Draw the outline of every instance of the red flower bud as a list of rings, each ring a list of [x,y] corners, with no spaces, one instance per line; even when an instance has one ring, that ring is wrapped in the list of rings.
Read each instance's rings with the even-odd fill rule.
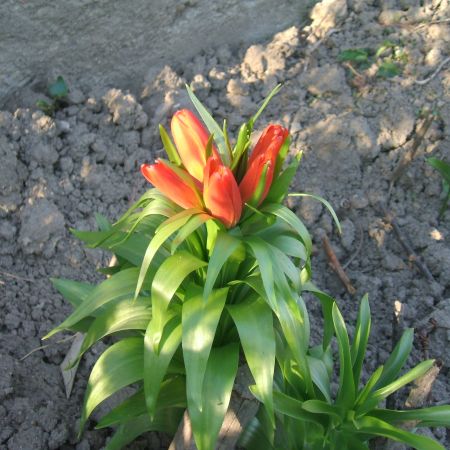
[[[258,187],[258,184],[265,170],[265,184],[262,193],[257,200],[257,205],[261,204],[266,197],[271,186],[274,172],[278,155],[282,146],[288,135],[288,130],[279,125],[269,125],[263,132],[249,158],[247,171],[242,180],[239,187],[243,202],[248,202],[253,196]]]
[[[205,170],[203,190],[203,197],[206,207],[212,215],[222,221],[227,228],[234,227],[240,218],[242,210],[242,202],[241,197],[237,183],[231,170],[225,166],[216,157],[210,157],[207,162]]]
[[[171,123],[171,129],[173,138],[180,157],[183,164],[187,171],[196,179],[201,182],[203,181],[204,171],[206,163],[206,148],[209,137],[209,134],[197,117],[190,110],[184,109],[176,112],[173,117]],[[213,146],[212,150],[214,155],[218,158],[220,158],[218,154],[217,149]]]
[[[195,180],[185,171],[165,161],[157,160],[155,164],[141,164],[141,172],[146,179],[152,184],[162,193],[175,203],[185,209],[194,208],[204,209],[200,194],[196,186]]]

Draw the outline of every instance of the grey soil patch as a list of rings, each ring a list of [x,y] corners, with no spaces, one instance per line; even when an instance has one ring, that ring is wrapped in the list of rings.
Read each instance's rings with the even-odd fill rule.
[[[359,298],[368,291],[373,315],[373,333],[370,341],[365,376],[385,361],[392,347],[394,302],[402,302],[403,327],[426,328],[430,318],[435,319],[438,327],[428,331],[427,347],[417,336],[409,367],[427,356],[440,359],[443,365],[430,397],[429,404],[450,402],[448,345],[450,337],[450,211],[439,221],[441,178],[424,160],[428,155],[450,160],[450,73],[447,66],[427,84],[419,85],[413,82],[428,77],[449,53],[450,27],[441,21],[449,10],[448,2],[433,2],[422,8],[419,1],[386,1],[378,2],[354,0],[348,2],[332,1],[334,14],[324,21],[319,8],[314,10],[312,26],[290,28],[252,46],[210,48],[182,66],[174,62],[156,74],[149,74],[137,95],[107,87],[93,93],[74,84],[69,106],[50,118],[38,111],[18,106],[13,112],[0,111],[0,354],[0,447],[10,450],[69,449],[85,450],[102,448],[111,432],[94,430],[96,413],[80,443],[76,438],[77,420],[89,370],[105,346],[98,344],[81,362],[70,400],[66,398],[59,367],[71,342],[57,343],[65,335],[54,338],[49,346],[21,360],[24,355],[41,345],[40,338],[68,315],[70,308],[50,285],[49,276],[91,281],[102,279],[95,269],[107,264],[109,256],[100,251],[86,249],[70,235],[69,228],[93,229],[95,211],[115,220],[148,187],[138,170],[140,163],[150,162],[163,152],[156,128],[159,122],[166,124],[175,110],[190,105],[183,85],[187,81],[219,121],[227,117],[232,134],[277,82],[285,83],[258,124],[261,128],[269,121],[281,122],[293,132],[292,153],[302,148],[304,156],[293,190],[321,194],[336,208],[344,229],[339,237],[326,210],[315,201],[290,199],[290,203],[307,224],[316,242],[313,269],[315,283],[336,297],[351,330],[356,319]],[[407,55],[400,76],[389,79],[372,76],[373,66],[363,70],[364,82],[337,60],[340,51],[352,48],[377,49],[385,39],[399,44]],[[389,177],[401,156],[410,146],[422,112],[427,109],[437,114],[413,162],[388,197]],[[421,274],[405,252],[379,206],[386,203],[415,253],[423,258],[436,281],[432,283]],[[320,241],[326,232],[341,263],[350,262],[345,270],[358,293],[351,297],[330,268]],[[167,448],[168,438],[152,435],[133,443],[129,448]],[[320,322],[320,308],[315,300],[307,298],[313,325]],[[450,444],[446,429],[436,429],[433,434],[448,449]],[[402,406],[405,397],[398,397],[396,406]]]

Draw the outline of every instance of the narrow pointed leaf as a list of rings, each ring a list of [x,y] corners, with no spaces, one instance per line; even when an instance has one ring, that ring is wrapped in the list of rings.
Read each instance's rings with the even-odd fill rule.
[[[172,255],[182,243],[194,232],[202,225],[209,220],[213,218],[209,215],[204,213],[205,214],[199,214],[192,216],[190,220],[183,226],[182,226],[172,242],[171,249]]]
[[[141,389],[116,407],[101,419],[95,428],[98,429],[114,426],[126,421],[134,417],[138,417],[147,413],[144,390]],[[182,408],[186,408],[186,398],[185,383],[183,377],[175,377],[167,380],[162,384],[157,404],[157,410],[159,411],[163,409],[177,407]]]
[[[334,221],[339,232],[340,233],[342,232],[340,223],[338,218],[334,210],[334,209],[328,201],[320,196],[314,194],[306,193],[292,193],[288,195],[290,196],[297,197],[307,197],[312,198],[318,201],[324,205],[327,208],[331,215]]]
[[[331,380],[329,379],[327,369],[324,362],[317,358],[307,356],[308,366],[309,364],[312,379],[315,385],[319,388],[320,392],[324,395],[325,399],[330,403],[332,402],[331,397],[331,393],[330,388]]]
[[[296,173],[301,160],[302,153],[299,153],[289,165],[273,182],[266,198],[266,203],[281,203],[288,194],[289,188],[292,181]]]
[[[96,287],[92,285],[84,282],[80,282],[66,279],[62,279],[50,278],[53,285],[61,294],[67,300],[75,307],[78,307],[92,291]]]
[[[77,362],[88,349],[99,340],[106,336],[120,331],[129,330],[145,330],[151,318],[150,298],[139,297],[136,302],[132,302],[131,299],[126,299],[120,303],[114,304],[105,309],[93,322],[85,336],[77,358],[72,362]]]
[[[336,304],[334,304],[332,313],[333,315],[333,319],[339,351],[339,361],[340,365],[339,374],[339,392],[336,404],[343,407],[345,411],[353,407],[355,399],[355,388],[353,376],[352,365],[350,350],[349,339],[343,318]]]
[[[150,417],[154,417],[158,398],[162,382],[175,352],[181,344],[182,329],[179,317],[176,316],[167,322],[162,331],[158,329],[157,332],[161,335],[158,349],[155,349],[153,344],[154,340],[152,335],[153,331],[153,320],[149,325],[144,338],[144,382],[145,400],[148,412]]]
[[[373,391],[375,386],[382,374],[384,367],[380,365],[372,374],[368,380],[365,385],[360,391],[356,399],[355,405],[357,407],[361,405],[365,406],[365,403],[370,396]]]
[[[414,330],[409,327],[403,334],[393,351],[384,365],[384,369],[382,374],[375,387],[377,389],[388,384],[394,380],[400,372],[406,361],[412,349],[414,334]]]
[[[356,391],[359,387],[360,377],[370,332],[371,324],[370,309],[368,299],[368,295],[366,294],[361,301],[354,338],[351,348],[351,356],[353,367],[353,374]]]
[[[168,156],[170,161],[171,162],[176,165],[179,166],[181,165],[181,160],[179,156],[176,148],[167,132],[164,127],[160,124],[159,129],[161,140]]]
[[[282,86],[281,82],[280,84],[279,82],[272,90],[269,94],[264,100],[262,104],[258,110],[250,120],[249,122],[250,128],[254,128],[253,127],[256,121],[265,109],[273,97],[278,93]]]
[[[304,410],[315,414],[322,414],[332,416],[338,423],[342,421],[343,417],[342,416],[342,411],[336,406],[320,400],[315,399],[311,399],[303,402],[302,407]]]
[[[200,289],[192,287],[187,293],[183,304],[182,315],[182,324],[183,328],[182,343],[184,360],[186,371],[188,402],[189,408],[193,405],[201,405],[203,381],[211,348],[215,335],[217,326],[224,307],[228,292],[228,288],[220,289],[212,292],[205,302]]]
[[[111,346],[100,356],[91,372],[86,390],[80,425],[80,430],[83,429],[86,421],[96,406],[119,390],[143,378],[143,339],[140,337],[124,339]]]
[[[230,156],[228,149],[226,145],[225,138],[221,128],[196,96],[190,87],[186,84],[186,88],[189,96],[197,111],[200,115],[203,121],[211,134],[213,134],[220,155],[223,163],[227,166],[230,166],[231,161]]]
[[[90,315],[106,304],[126,298],[132,298],[136,284],[138,275],[138,268],[131,268],[119,272],[103,282],[90,292],[81,305],[77,307],[74,311],[64,322],[54,329],[43,338],[47,339],[59,331],[70,327],[86,317]],[[144,287],[149,288],[148,281]]]
[[[191,210],[186,210],[176,216],[174,216],[166,221],[158,228],[145,253],[140,270],[135,293],[136,298],[141,290],[148,270],[153,258],[158,250],[170,236],[187,222],[192,215]]]
[[[433,426],[439,426],[450,427],[450,406],[446,405],[419,409],[405,410],[404,411],[384,409],[376,409],[370,412],[370,416],[389,422],[398,422],[415,421],[419,422],[414,426],[429,426],[430,423]]]
[[[296,231],[302,240],[304,244],[308,254],[310,254],[312,249],[312,242],[309,233],[304,225],[298,217],[290,210],[284,206],[279,204],[271,204],[264,206],[261,211],[269,213],[274,215],[278,217],[290,225],[292,229]]]
[[[146,414],[121,424],[116,431],[110,441],[106,445],[105,450],[122,450],[127,444],[131,442],[139,436],[146,432],[153,431],[157,431],[169,434],[174,434],[181,419],[183,414],[183,410],[178,408],[172,408],[164,411],[156,418],[152,422]]]
[[[439,444],[434,440],[424,436],[414,434],[399,428],[397,428],[379,419],[367,416],[355,422],[359,433],[370,434],[386,437],[395,441],[404,443],[418,450],[445,450],[444,447]]]
[[[206,279],[204,287],[204,295],[205,299],[208,298],[213,288],[219,274],[223,266],[241,243],[239,239],[226,232],[218,231],[215,243],[213,248],[207,271]]]
[[[313,423],[322,427],[324,423],[322,419],[316,414],[311,413],[303,409],[303,402],[296,399],[280,392],[274,391],[274,402],[275,410],[279,412],[284,415],[297,419],[301,421]],[[255,389],[252,387],[252,392],[258,397],[257,393],[255,393]]]
[[[273,255],[267,243],[257,236],[250,236],[244,241],[249,247],[257,262],[260,270],[261,277],[264,287],[266,293],[266,297],[273,311],[277,311],[275,292],[273,266],[277,266],[273,259]]]
[[[324,349],[328,348],[334,333],[333,318],[332,312],[335,301],[332,297],[327,294],[319,289],[311,282],[307,282],[302,285],[302,291],[310,292],[318,298],[321,303],[322,307],[322,311],[324,318],[323,347]]]
[[[155,332],[152,336],[155,340],[153,345],[158,345],[158,335],[156,331],[158,329],[162,332],[164,325],[164,313],[167,309],[174,295],[182,283],[189,274],[205,266],[207,263],[184,251],[180,251],[166,259],[159,268],[153,280],[151,289],[153,325],[152,326]]]
[[[385,398],[405,385],[413,381],[421,376],[427,372],[434,364],[434,360],[428,360],[422,362],[409,371],[405,374],[389,384],[378,389],[373,393],[374,397],[382,399]]]
[[[272,421],[272,425],[275,426],[273,404],[273,380],[275,361],[275,336],[273,328],[273,314],[271,310],[268,306],[261,298],[251,301],[247,301],[227,308],[237,328],[247,363],[255,381],[264,404]],[[263,334],[260,330],[264,330]]]
[[[229,404],[232,390],[238,367],[239,351],[239,347],[237,343],[233,343],[223,347],[216,347],[211,349],[203,382],[202,401],[200,408],[196,405],[189,406],[189,412],[196,444],[199,450],[209,450],[215,448],[215,444]]]

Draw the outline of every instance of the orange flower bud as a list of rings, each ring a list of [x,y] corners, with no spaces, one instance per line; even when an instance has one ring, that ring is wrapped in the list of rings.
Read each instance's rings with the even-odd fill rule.
[[[284,142],[288,136],[288,130],[279,125],[269,125],[263,132],[249,158],[247,171],[242,180],[239,186],[240,191],[243,202],[248,202],[253,196],[258,187],[261,178],[265,173],[265,184],[261,195],[257,200],[257,205],[261,204],[266,197],[270,189],[272,183],[274,171],[276,165],[277,157]]]
[[[231,170],[214,157],[210,157],[207,162],[205,170],[203,190],[203,197],[206,207],[212,215],[222,221],[228,229],[236,225],[240,218],[242,210],[242,202],[241,197],[237,183]]]
[[[187,171],[195,178],[201,182],[203,181],[204,171],[206,163],[206,148],[209,137],[209,134],[197,117],[190,110],[184,109],[176,112],[173,117],[171,123],[171,129],[173,138],[180,157],[183,164]],[[213,145],[213,155],[219,158],[217,150]]]
[[[200,194],[196,186],[195,180],[185,171],[163,160],[157,160],[155,164],[141,164],[141,172],[146,179],[152,184],[162,193],[175,203],[185,209],[196,208],[203,209],[203,205]]]

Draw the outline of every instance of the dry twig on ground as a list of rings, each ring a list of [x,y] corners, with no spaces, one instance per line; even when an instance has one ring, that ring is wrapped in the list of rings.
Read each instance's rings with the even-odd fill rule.
[[[348,292],[352,295],[356,294],[356,290],[352,284],[346,273],[344,269],[340,263],[335,253],[327,236],[325,234],[322,239],[324,249],[329,260],[331,266],[336,273]]]
[[[435,78],[445,65],[449,63],[450,61],[450,56],[443,60],[432,74],[428,77],[422,80],[414,80],[413,83],[419,85],[424,85],[431,81]]]

